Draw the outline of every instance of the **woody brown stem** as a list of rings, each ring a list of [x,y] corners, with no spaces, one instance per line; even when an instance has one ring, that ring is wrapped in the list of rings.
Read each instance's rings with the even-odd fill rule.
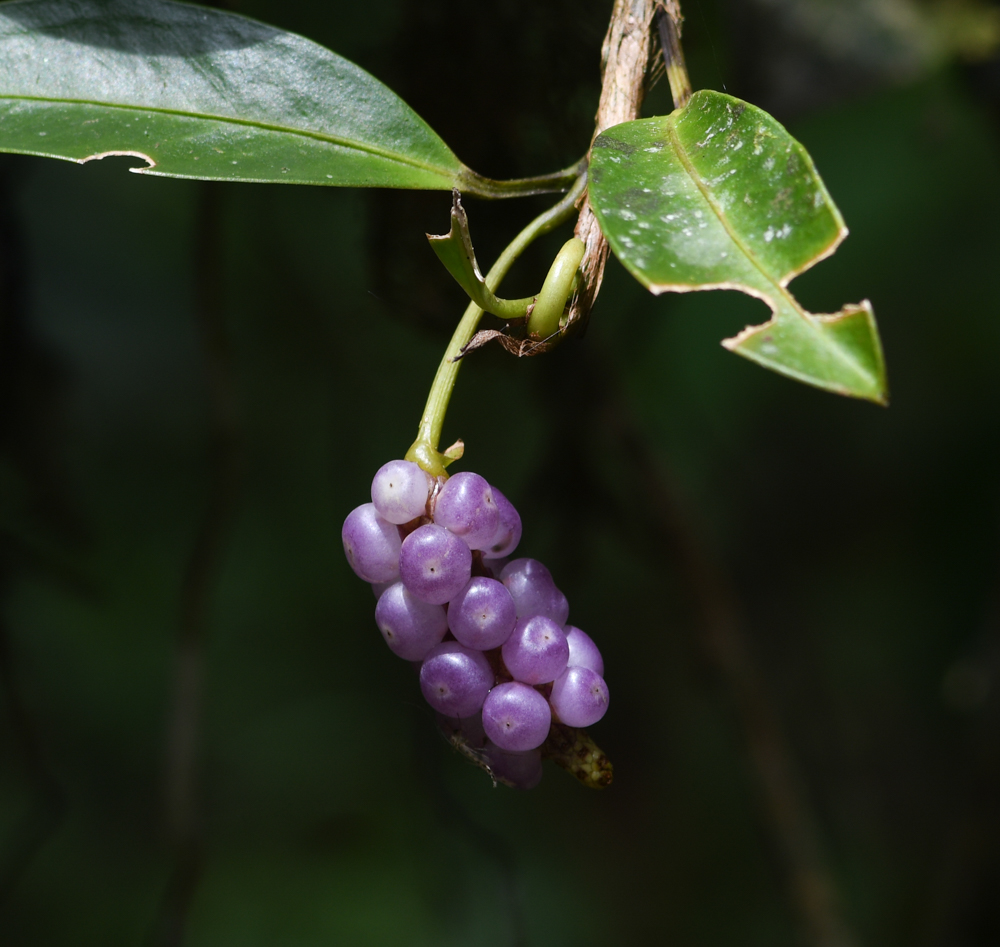
[[[645,78],[650,57],[653,18],[658,5],[654,0],[616,0],[608,30],[602,48],[602,88],[596,119],[594,138],[610,127],[639,117],[646,86]],[[568,320],[570,324],[586,318],[599,292],[608,255],[608,245],[586,198],[583,199],[575,232],[586,246],[580,269],[581,274],[580,285],[570,304]]]

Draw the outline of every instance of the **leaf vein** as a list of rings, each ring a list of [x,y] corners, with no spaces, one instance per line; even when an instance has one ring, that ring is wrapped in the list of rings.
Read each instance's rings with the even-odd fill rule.
[[[669,115],[665,123],[673,149],[684,169],[730,238],[763,278],[805,323],[818,332],[809,315],[785,286],[768,272],[734,229],[726,216],[715,200],[707,184],[702,179],[681,142],[675,126],[675,115]],[[841,346],[826,338],[830,348],[839,360],[869,382],[873,383],[877,380],[844,351]],[[776,299],[767,298],[775,319],[779,318],[780,305]]]
[[[171,115],[205,121],[210,121],[294,135],[362,151],[391,161],[444,175],[450,178],[456,177],[456,172],[443,166],[423,161],[355,139],[262,121],[151,106],[142,106],[120,103],[111,103],[95,100],[6,94],[0,96],[0,100],[17,101],[30,101],[55,104],[87,105],[118,110]],[[461,165],[458,174],[465,169]]]

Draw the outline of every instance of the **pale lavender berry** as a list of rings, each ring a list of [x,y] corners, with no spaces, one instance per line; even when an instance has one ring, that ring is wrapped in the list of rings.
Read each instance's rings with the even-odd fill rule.
[[[566,597],[555,585],[550,572],[543,564],[527,557],[510,561],[501,572],[500,579],[510,592],[514,600],[519,618],[537,615],[544,615],[560,625],[565,624],[569,613],[569,606]]]
[[[433,647],[442,641],[448,629],[447,615],[443,606],[422,601],[412,594],[401,581],[389,586],[379,599],[375,613],[376,623],[390,649],[401,658],[411,661],[422,661]]]
[[[396,527],[379,516],[373,504],[367,503],[356,508],[346,517],[342,531],[342,541],[349,564],[359,577],[371,583],[394,582],[399,576],[400,537]]]
[[[513,631],[501,650],[504,663],[515,680],[532,685],[554,681],[566,669],[569,656],[569,647],[562,629],[553,621],[540,614],[526,618],[519,618]]]
[[[487,735],[502,750],[520,752],[531,750],[541,745],[547,737],[551,722],[551,711],[548,703],[538,691],[528,685],[517,682],[509,682],[498,685],[492,689],[483,704],[483,725]]]
[[[536,787],[543,776],[541,751],[537,748],[523,752],[512,752],[503,750],[491,741],[487,741],[482,753],[483,760],[489,767],[495,779],[517,789],[527,790]]]
[[[494,682],[494,674],[489,662],[481,652],[464,646],[457,642],[449,641],[433,647],[424,660],[420,670],[420,688],[427,702],[440,713],[450,717],[467,717],[477,712],[481,707]]]
[[[375,475],[371,488],[372,501],[379,514],[387,521],[396,524],[404,524],[422,515],[425,511],[428,496],[433,480],[415,463],[404,460],[393,460],[382,466]]]
[[[426,524],[411,532],[403,542],[399,554],[399,574],[406,587],[417,597],[427,602],[442,605],[458,594],[471,578],[472,553],[466,543],[443,527],[433,524]]]
[[[569,667],[553,684],[549,700],[552,710],[561,722],[571,727],[587,727],[599,721],[607,711],[609,702],[609,692],[604,679],[594,671],[585,667]]]
[[[447,616],[448,626],[456,639],[466,646],[484,651],[499,647],[509,638],[517,620],[514,602],[508,590],[497,580],[478,576],[472,578],[462,591],[449,602]]]
[[[462,537],[470,549],[483,549],[491,544],[499,523],[499,512],[490,486],[484,478],[472,472],[460,472],[452,476],[446,481],[437,497],[434,512],[435,523],[448,529],[454,534]]]
[[[496,559],[509,556],[517,546],[522,534],[522,526],[521,519],[516,509],[496,487],[491,487],[493,495],[499,514],[499,524],[491,542],[488,547],[483,549],[483,559]]]
[[[598,647],[588,635],[574,626],[566,626],[564,630],[569,648],[568,667],[587,667],[599,675],[604,676],[604,662]]]

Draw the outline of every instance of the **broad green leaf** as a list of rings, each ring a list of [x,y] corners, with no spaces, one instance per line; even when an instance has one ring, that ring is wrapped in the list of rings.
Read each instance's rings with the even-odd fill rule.
[[[114,154],[134,155],[149,163],[137,172],[177,177],[239,181],[466,190],[480,193],[483,180],[464,166],[435,132],[391,90],[353,63],[304,38],[234,14],[165,0],[20,0],[0,5],[0,150],[82,161]]]
[[[595,140],[591,160],[590,200],[601,227],[617,257],[634,276],[654,293],[736,288],[762,300],[771,307],[773,319],[722,342],[730,350],[795,379],[842,394],[886,403],[887,385],[881,346],[871,306],[867,300],[827,316],[806,312],[787,289],[789,281],[834,251],[848,233],[807,152],[779,123],[762,110],[730,96],[702,90],[683,108],[667,116],[628,122],[608,130]]]

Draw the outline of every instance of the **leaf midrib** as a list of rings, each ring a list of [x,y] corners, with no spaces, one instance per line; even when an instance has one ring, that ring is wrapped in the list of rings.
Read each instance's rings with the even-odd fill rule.
[[[115,110],[152,113],[219,122],[299,136],[351,148],[406,165],[453,178],[456,173],[433,164],[409,157],[393,151],[345,137],[255,120],[246,119],[151,106],[141,106],[82,99],[0,94],[0,100],[9,100],[93,106]],[[464,168],[459,161],[459,175]]]
[[[694,166],[682,144],[677,133],[674,116],[677,112],[667,116],[666,125],[673,149],[685,170],[731,239],[769,285],[770,284],[800,318],[813,329],[811,321],[805,311],[788,289],[772,276],[749,249],[733,228]],[[838,345],[820,334],[842,362],[864,378],[873,383],[877,381]],[[778,316],[779,304],[775,301],[774,318]]]

